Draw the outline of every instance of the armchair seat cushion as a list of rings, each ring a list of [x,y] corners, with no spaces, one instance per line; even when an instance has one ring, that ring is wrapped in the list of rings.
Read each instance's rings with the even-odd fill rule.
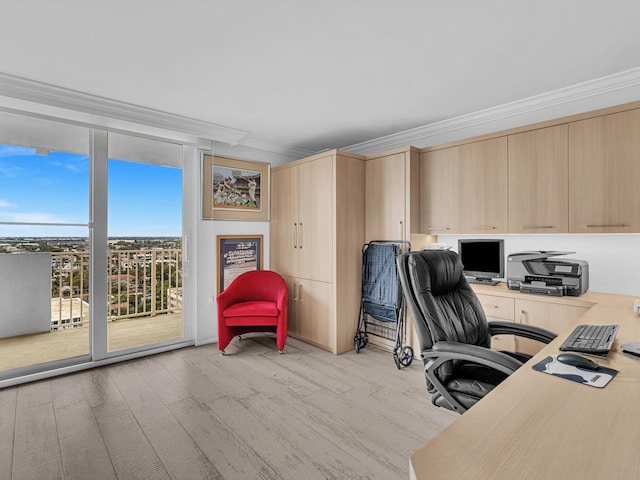
[[[248,316],[255,317],[261,316],[272,317],[277,317],[279,314],[279,310],[275,302],[267,301],[248,301],[233,304],[224,310],[224,317],[228,318],[231,317],[244,317]]]

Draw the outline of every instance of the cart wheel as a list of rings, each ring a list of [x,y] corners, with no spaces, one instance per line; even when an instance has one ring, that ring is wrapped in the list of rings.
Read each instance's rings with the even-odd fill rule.
[[[366,333],[364,332],[358,332],[354,337],[354,346],[357,354],[358,352],[368,344],[368,337]]]
[[[414,352],[411,346],[404,346],[399,356],[400,362],[401,363],[403,367],[408,367],[412,362],[414,358]]]

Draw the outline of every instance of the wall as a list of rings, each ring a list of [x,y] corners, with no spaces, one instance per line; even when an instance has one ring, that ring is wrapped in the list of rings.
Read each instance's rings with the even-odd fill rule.
[[[0,310],[0,338],[50,331],[51,323],[51,253],[22,253],[20,254],[0,254]]]
[[[593,291],[630,295],[640,297],[640,235],[632,234],[604,235],[577,235],[530,235],[478,236],[468,235],[462,236],[444,235],[438,236],[438,242],[447,244],[457,251],[458,238],[502,238],[505,242],[505,255],[528,250],[548,250],[571,251],[576,253],[557,258],[571,258],[585,260],[589,263],[589,289]],[[505,269],[507,263],[505,257]]]

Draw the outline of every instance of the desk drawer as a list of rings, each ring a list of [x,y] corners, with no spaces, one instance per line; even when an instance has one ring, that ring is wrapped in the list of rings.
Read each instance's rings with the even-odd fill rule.
[[[492,317],[490,318],[508,320],[515,321],[514,312],[514,299],[505,297],[480,294],[476,294],[485,312],[487,318]]]

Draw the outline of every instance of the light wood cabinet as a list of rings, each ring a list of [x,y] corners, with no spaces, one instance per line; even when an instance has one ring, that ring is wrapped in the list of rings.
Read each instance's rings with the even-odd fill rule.
[[[338,354],[353,349],[353,337],[357,325],[360,295],[361,250],[364,239],[365,160],[362,156],[333,150],[272,169],[271,183],[270,268],[284,276],[288,281],[290,304],[289,334]]]
[[[376,155],[367,157],[365,173],[365,237],[367,242],[374,240],[390,240],[411,241],[411,234],[419,232],[419,154],[417,150],[411,147],[398,151],[384,152]]]
[[[277,234],[271,236],[271,268],[281,274],[328,282],[332,281],[332,262],[325,261],[332,256],[333,234],[332,212],[333,192],[333,156],[327,156],[307,162],[280,169],[274,169],[272,176],[272,210],[271,231]]]
[[[568,334],[573,327],[578,324],[578,319],[589,310],[589,308],[580,306],[565,304],[551,303],[534,300],[515,299],[515,306],[516,319],[519,323],[537,326],[548,330],[560,335]],[[536,354],[544,345],[537,341],[524,338],[516,337],[516,350],[523,353]]]
[[[433,235],[518,233],[522,234],[579,233],[640,233],[640,203],[637,199],[640,186],[640,101],[629,104],[573,116],[422,149],[420,155],[420,232]]]
[[[514,299],[505,297],[487,295],[483,294],[476,294],[484,310],[487,321],[514,321]],[[491,348],[497,350],[516,351],[515,335],[494,335],[491,340]]]
[[[333,257],[333,250],[334,228],[333,224],[334,206],[334,156],[328,156],[313,161],[301,163],[299,167],[299,184],[298,189],[299,215],[297,229],[297,251],[299,259],[298,271],[297,275],[301,277],[320,281],[331,282],[333,278],[333,263],[326,260]]]
[[[569,123],[569,203],[570,233],[599,233],[640,232],[640,203],[638,197],[640,178],[640,110],[637,109]]]
[[[289,288],[289,333],[308,342],[324,348],[331,344],[335,333],[333,320],[332,284],[292,277],[284,277]]]
[[[420,157],[420,229],[423,234],[436,235],[462,233],[460,225],[460,192],[458,186],[460,174],[460,147],[451,147],[445,149],[423,152]]]
[[[499,295],[491,295],[484,292],[493,287],[474,287],[474,290],[480,290],[476,294],[482,306],[488,321],[512,321],[523,324],[537,326],[543,328],[560,335],[568,334],[572,328],[579,323],[578,319],[589,310],[589,306],[576,305],[570,297],[563,298],[552,301],[547,297],[522,294],[516,291],[510,292],[504,287],[495,287],[508,293]],[[511,335],[499,335],[492,337],[491,348],[499,350],[515,351],[535,355],[544,345],[537,341]]]
[[[299,202],[298,197],[298,167],[273,169],[271,175],[271,186],[270,255],[270,268],[284,276],[293,276],[298,274],[297,235],[298,209]]]
[[[532,234],[537,233],[568,233],[568,128],[566,124],[508,136],[508,233]]]
[[[421,231],[425,234],[452,234],[463,233],[494,234],[507,233],[507,140],[503,137],[425,152],[421,155],[421,187]]]
[[[460,178],[458,186],[458,190],[461,201],[460,208],[460,228],[462,232],[469,233],[486,234],[507,233],[507,140],[504,136],[503,137],[471,143],[460,146]]]

